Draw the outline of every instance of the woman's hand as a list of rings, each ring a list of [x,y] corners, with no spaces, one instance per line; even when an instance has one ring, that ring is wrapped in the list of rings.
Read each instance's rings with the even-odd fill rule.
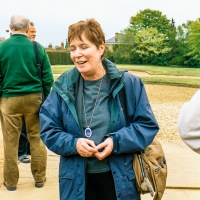
[[[96,149],[99,150],[95,153],[94,154],[99,160],[103,160],[105,158],[110,155],[113,149],[114,144],[113,143],[113,139],[110,137],[108,138],[103,142],[96,146]]]
[[[83,157],[90,157],[94,154],[98,152],[98,151],[94,142],[94,141],[89,140],[85,138],[79,138],[76,144],[76,148],[78,153]]]

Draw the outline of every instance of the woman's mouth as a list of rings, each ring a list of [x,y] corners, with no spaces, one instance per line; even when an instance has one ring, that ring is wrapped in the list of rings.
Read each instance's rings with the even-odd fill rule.
[[[86,63],[88,61],[78,61],[77,64],[81,65]]]

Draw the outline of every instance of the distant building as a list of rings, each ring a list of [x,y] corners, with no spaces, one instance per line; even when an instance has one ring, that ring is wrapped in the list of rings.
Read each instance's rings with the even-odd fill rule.
[[[47,49],[52,50],[53,48],[52,43],[49,44]]]
[[[45,49],[50,50],[64,50],[62,51],[66,50],[66,49],[64,45],[64,41],[63,43],[62,41],[60,46],[55,46],[54,49],[52,43],[51,43],[47,46],[49,47]]]
[[[61,46],[57,46],[56,49],[57,50],[66,50],[64,46],[64,42],[61,42]]]
[[[105,41],[105,43],[107,50],[112,52],[113,50],[113,45],[118,44],[119,44],[119,37],[120,33],[115,33],[115,36]]]

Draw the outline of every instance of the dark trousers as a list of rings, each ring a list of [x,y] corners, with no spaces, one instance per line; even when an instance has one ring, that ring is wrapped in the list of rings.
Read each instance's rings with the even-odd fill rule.
[[[30,153],[30,145],[27,138],[26,129],[25,124],[24,125],[23,123],[22,130],[19,141],[18,156],[19,157],[23,155],[31,154]]]
[[[86,198],[84,199],[89,200],[117,200],[116,195],[115,189],[114,182],[111,171],[107,171],[109,172],[99,173],[94,173],[92,174],[88,173],[87,175]]]

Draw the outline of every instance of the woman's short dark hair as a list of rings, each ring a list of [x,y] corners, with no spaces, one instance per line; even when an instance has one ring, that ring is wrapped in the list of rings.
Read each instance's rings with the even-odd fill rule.
[[[69,26],[68,31],[68,41],[70,45],[71,40],[78,37],[82,42],[82,35],[84,32],[85,37],[98,48],[99,48],[100,45],[105,44],[105,36],[103,31],[99,23],[94,19],[88,19],[85,21],[80,21]]]

